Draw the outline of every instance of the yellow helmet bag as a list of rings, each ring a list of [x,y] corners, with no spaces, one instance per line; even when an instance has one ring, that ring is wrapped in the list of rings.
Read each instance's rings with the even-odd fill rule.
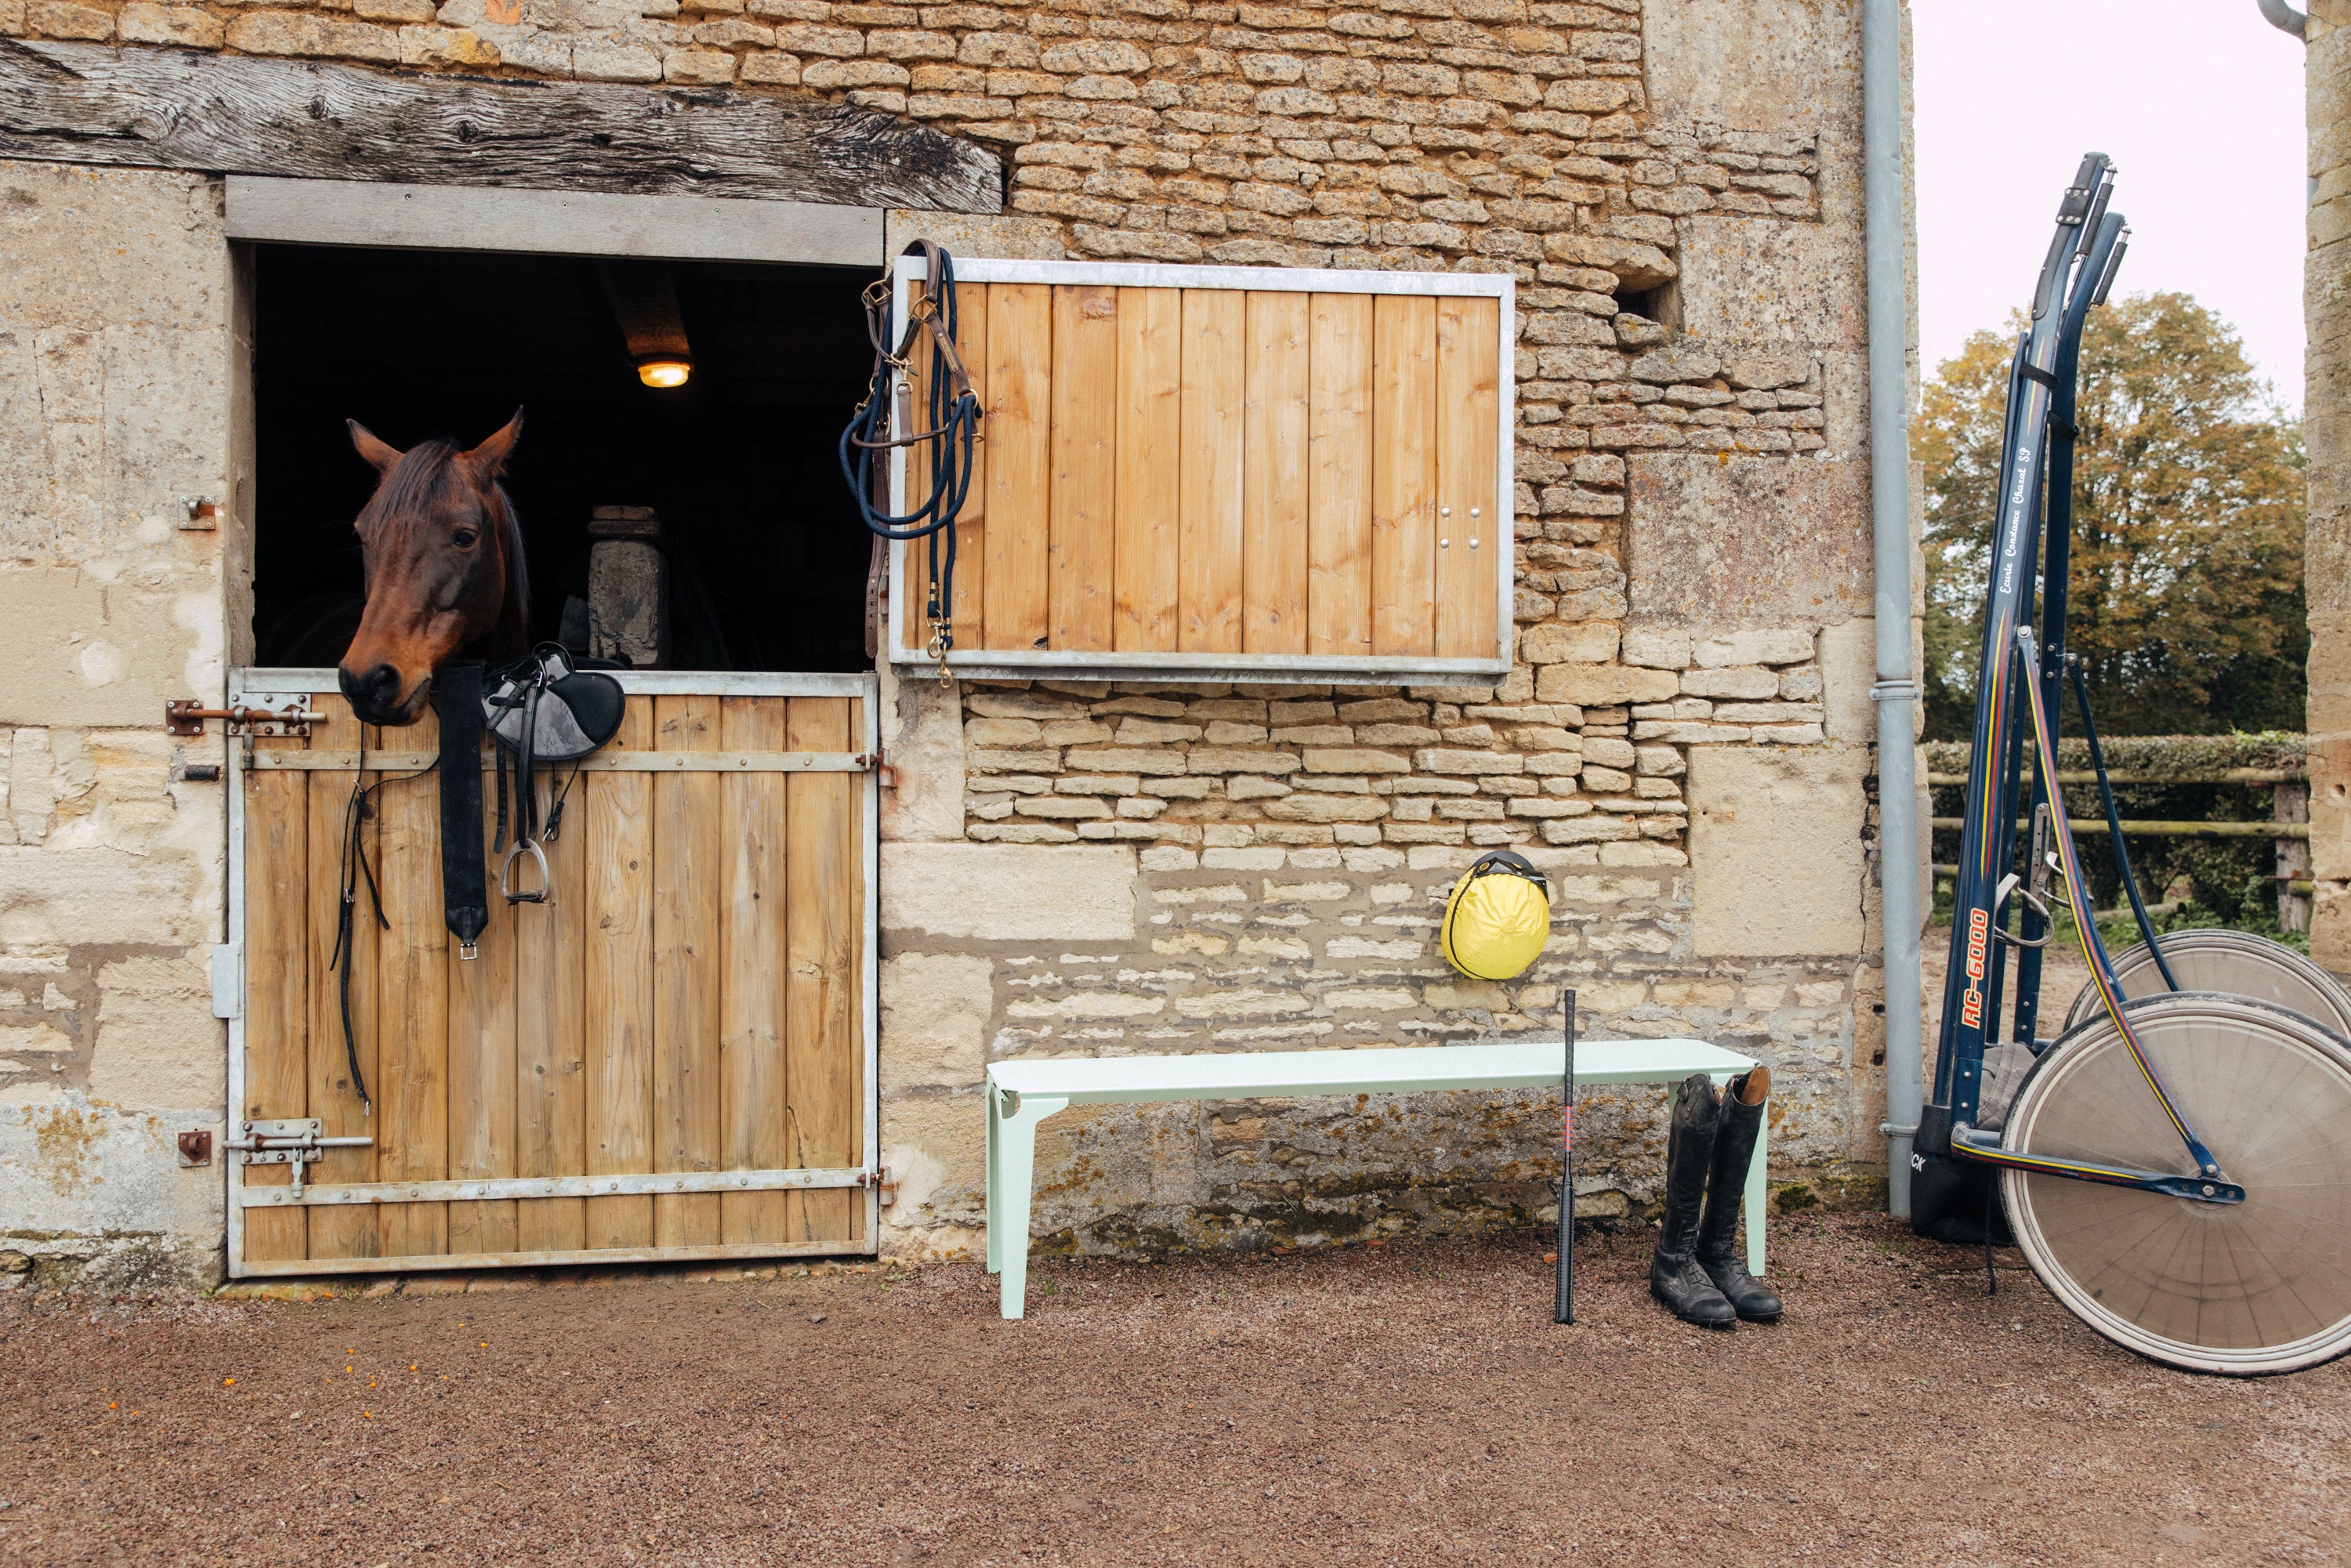
[[[1497,849],[1479,857],[1463,874],[1448,895],[1441,932],[1441,947],[1446,959],[1468,977],[1501,981],[1520,975],[1539,956],[1551,934],[1551,913],[1547,883],[1540,871],[1517,852]]]

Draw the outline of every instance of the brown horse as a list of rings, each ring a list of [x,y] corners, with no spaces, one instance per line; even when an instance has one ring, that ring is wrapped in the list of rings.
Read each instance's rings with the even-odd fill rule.
[[[365,602],[358,629],[340,664],[339,685],[361,721],[384,726],[412,725],[424,709],[434,667],[463,651],[493,659],[520,655],[529,648],[528,588],[522,540],[514,507],[498,481],[523,426],[520,409],[507,425],[470,452],[437,436],[401,453],[353,421],[349,422],[353,445],[381,476],[373,496],[353,524],[362,545]]]

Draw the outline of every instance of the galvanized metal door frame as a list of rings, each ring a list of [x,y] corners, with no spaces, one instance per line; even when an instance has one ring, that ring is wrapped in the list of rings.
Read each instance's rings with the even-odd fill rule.
[[[950,651],[946,663],[967,678],[1091,678],[1179,682],[1324,683],[1353,676],[1379,684],[1448,684],[1508,675],[1515,653],[1515,277],[1512,274],[1413,272],[1155,263],[968,258],[954,261],[956,282],[980,284],[1108,285],[1138,287],[1492,298],[1499,301],[1496,518],[1502,546],[1496,553],[1497,648],[1490,656],[1380,655],[983,649]],[[906,541],[889,544],[890,582],[885,659],[918,668],[935,663],[921,645],[907,646],[904,596],[895,590],[909,570]],[[889,261],[894,321],[908,320],[914,286],[928,277],[925,257],[904,254]],[[907,450],[893,448],[889,473],[891,511],[903,517],[909,508]],[[897,384],[911,384],[902,369]]]
[[[861,989],[863,1157],[858,1168],[499,1179],[488,1181],[364,1184],[387,1189],[380,1197],[337,1196],[335,1185],[311,1186],[306,1207],[373,1202],[657,1193],[854,1187],[865,1195],[862,1239],[443,1255],[407,1259],[363,1258],[250,1261],[246,1259],[244,1213],[249,1193],[285,1194],[286,1188],[246,1188],[235,1153],[224,1151],[227,1274],[231,1278],[481,1268],[877,1253],[881,1192],[878,1047],[879,1012],[879,768],[871,759],[866,767],[860,852],[863,893]],[[249,745],[228,745],[227,943],[214,963],[215,1012],[225,1011],[228,1029],[226,1122],[234,1137],[244,1121],[246,1079],[245,929],[246,917],[245,789]],[[706,672],[617,672],[626,695],[738,697],[849,697],[863,704],[858,747],[867,759],[879,758],[879,679],[872,674],[768,674]],[[228,672],[228,702],[283,706],[287,699],[339,693],[335,670],[235,668]],[[271,1207],[290,1200],[270,1197],[254,1205]],[[223,955],[234,963],[234,973],[223,973]]]

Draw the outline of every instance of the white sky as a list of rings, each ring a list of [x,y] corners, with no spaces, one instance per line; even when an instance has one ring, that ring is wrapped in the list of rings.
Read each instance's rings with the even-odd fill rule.
[[[2119,169],[2113,207],[2131,222],[2133,240],[2116,285],[2116,294],[2181,289],[2219,312],[2241,331],[2253,362],[2290,409],[2303,403],[2302,270],[2304,244],[2304,45],[2263,21],[2253,0],[1912,0],[1922,349],[1928,375],[1976,329],[2001,328],[2010,309],[2027,303],[2063,190],[2085,151],[2106,152]]]

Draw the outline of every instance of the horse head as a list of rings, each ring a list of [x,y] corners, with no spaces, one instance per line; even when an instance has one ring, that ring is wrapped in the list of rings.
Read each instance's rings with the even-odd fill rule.
[[[402,454],[352,421],[349,423],[354,447],[381,475],[375,492],[354,524],[362,546],[365,602],[358,630],[340,664],[339,685],[361,721],[384,726],[412,725],[423,710],[434,668],[461,650],[480,643],[489,656],[509,656],[527,652],[528,593],[523,549],[515,511],[498,479],[523,427],[519,409],[507,425],[470,452],[444,438],[428,439]]]

